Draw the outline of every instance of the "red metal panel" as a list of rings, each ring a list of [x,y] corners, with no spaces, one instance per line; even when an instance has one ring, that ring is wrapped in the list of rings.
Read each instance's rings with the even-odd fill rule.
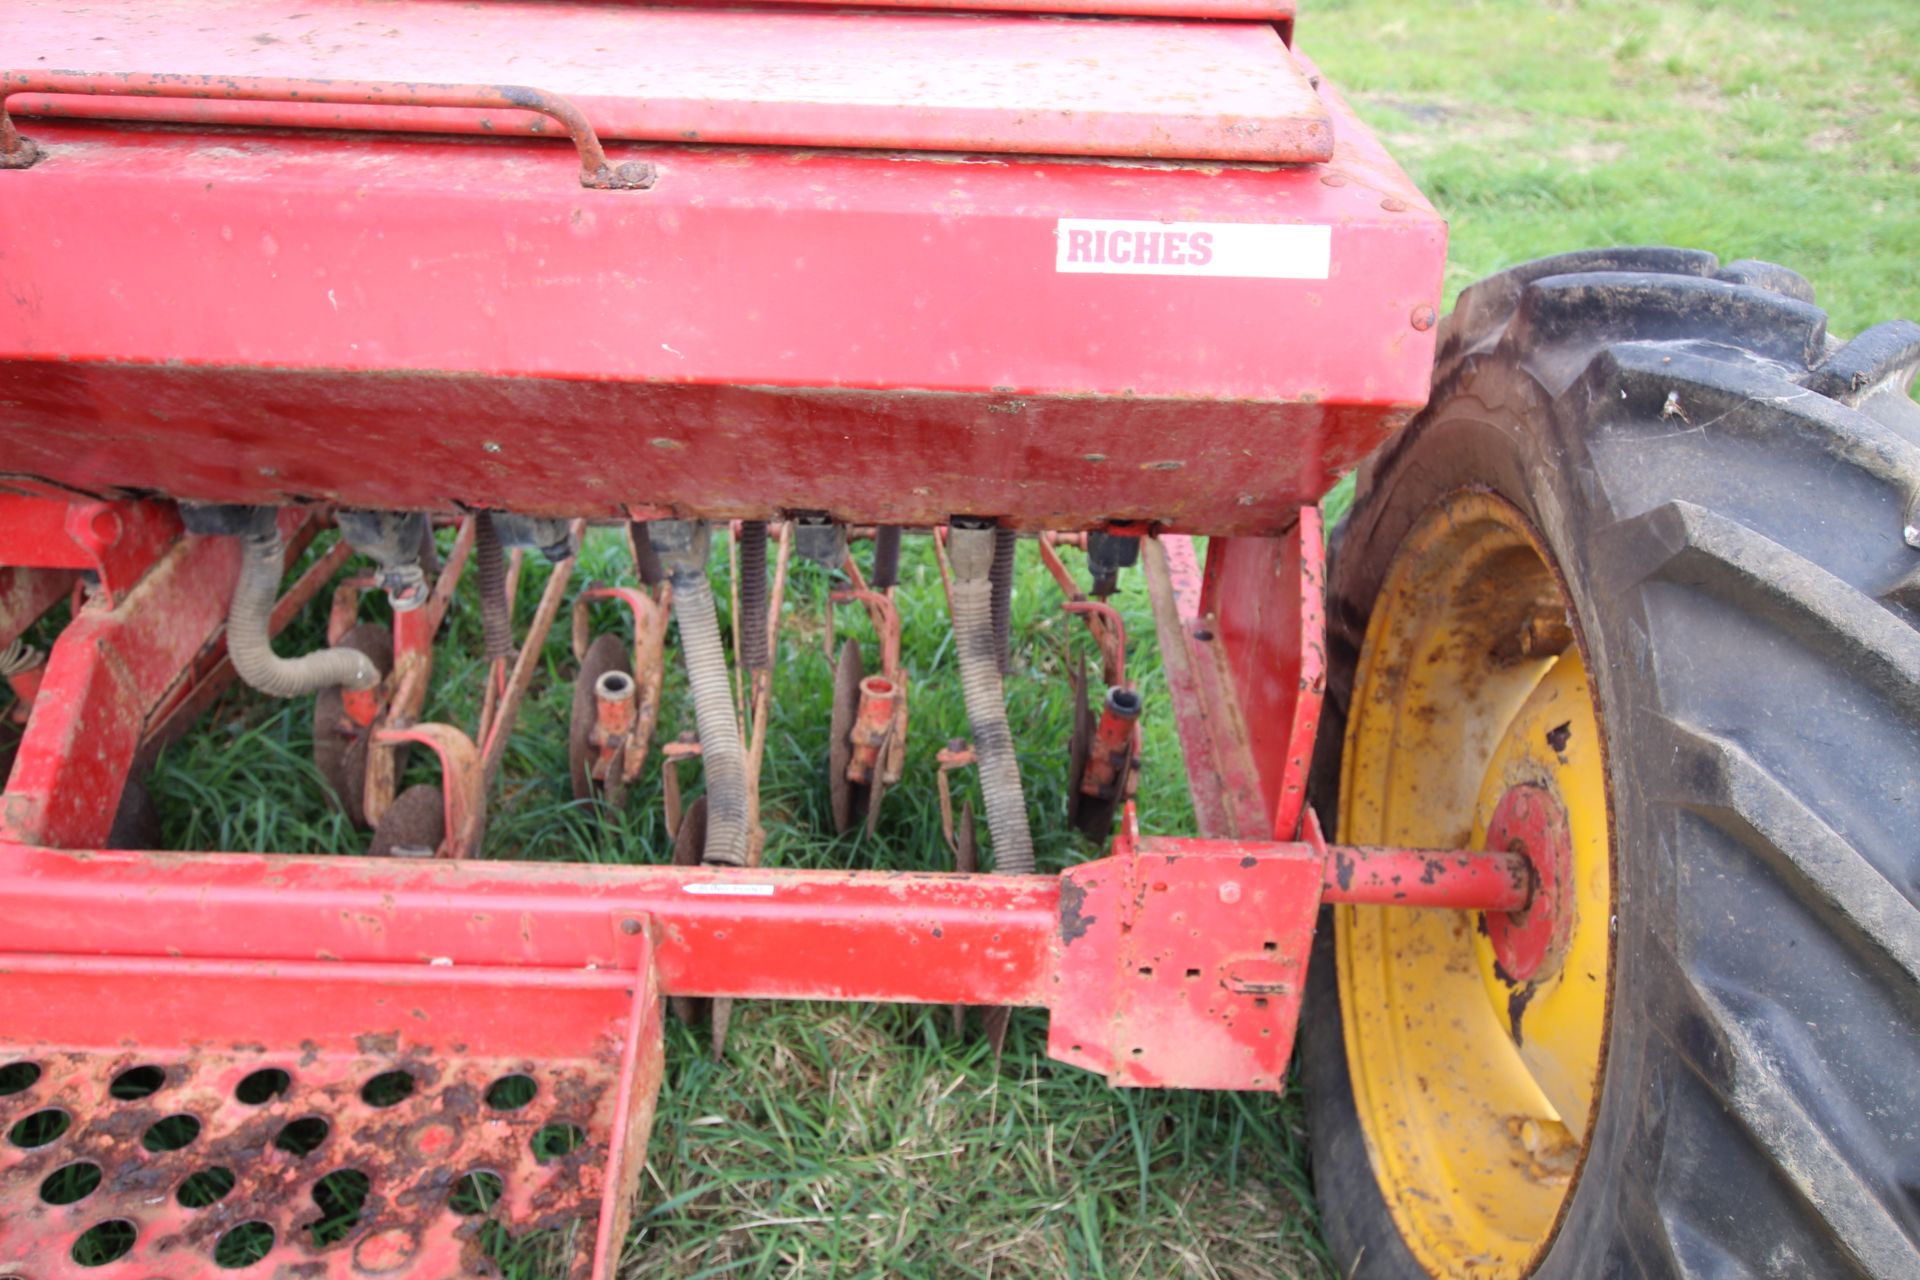
[[[1296,0],[991,0],[991,4],[978,0],[868,0],[865,7],[940,10],[997,11],[1126,16],[1159,16],[1219,19],[1260,19],[1288,25],[1297,13]],[[779,3],[841,5],[844,0],[778,0]]]
[[[1221,648],[1214,641],[1214,633],[1198,617],[1202,578],[1191,539],[1180,535],[1163,535],[1144,544],[1143,558],[1174,717],[1179,730],[1198,830],[1202,836],[1225,839],[1260,839],[1270,834],[1270,813],[1264,803],[1260,776],[1249,747],[1249,733]],[[1281,581],[1263,585],[1266,590],[1290,591],[1291,584]]]
[[[1136,852],[1073,868],[1062,875],[1062,938],[1083,928],[1083,940],[1061,950],[1048,1051],[1054,1057],[1101,1073],[1117,1086],[1278,1089],[1286,1075],[1318,906],[1322,863],[1307,846],[1269,846],[1257,857],[1236,846],[1207,847],[1207,842],[1152,842]]]
[[[1291,162],[1327,160],[1334,144],[1328,113],[1271,23],[1118,22],[1011,16],[761,10],[728,12],[581,3],[451,3],[446,0],[198,0],[186,22],[178,4],[145,0],[82,8],[54,0],[10,0],[5,19],[18,67],[215,77],[233,76],[528,86],[572,99],[603,137],[665,141]],[[526,132],[534,123],[521,112],[84,97],[29,92],[15,106],[22,112],[199,122],[473,132]]]
[[[776,501],[867,522],[929,524],[959,510],[1003,514],[1028,528],[1139,518],[1206,532],[1272,532],[1402,420],[1425,395],[1433,335],[1416,322],[1438,302],[1445,226],[1346,118],[1331,169],[1209,171],[996,161],[941,163],[848,155],[652,150],[661,180],[651,192],[581,191],[572,149],[535,143],[179,135],[34,124],[47,160],[3,175],[11,244],[0,282],[30,305],[0,310],[0,470],[87,485],[135,484],[205,501],[330,496],[359,506],[451,509],[456,500],[565,515],[667,505],[712,516],[765,515]],[[1331,226],[1331,275],[1324,281],[1057,272],[1054,230],[1060,218]]]
[[[1190,539],[1164,536],[1148,553],[1147,567],[1161,647],[1202,834],[1249,839],[1297,837],[1325,685],[1324,547],[1319,509],[1301,507],[1294,527],[1279,538],[1217,538],[1210,541],[1204,581],[1199,578]]]
[[[1248,745],[1271,824],[1261,835],[1290,840],[1298,834],[1306,781],[1325,685],[1324,551],[1319,509],[1303,507],[1297,525],[1282,537],[1266,539],[1234,538],[1211,540],[1198,625],[1222,656],[1248,737]]]

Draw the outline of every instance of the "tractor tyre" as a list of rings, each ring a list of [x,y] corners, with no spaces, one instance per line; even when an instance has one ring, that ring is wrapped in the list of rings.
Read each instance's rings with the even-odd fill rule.
[[[1317,811],[1346,844],[1524,850],[1535,862],[1534,902],[1515,915],[1339,905],[1324,913],[1309,971],[1300,1045],[1317,1196],[1338,1273],[1353,1277],[1920,1276],[1920,514],[1920,412],[1908,392],[1920,360],[1920,326],[1899,322],[1833,341],[1803,279],[1781,268],[1663,248],[1566,255],[1514,269],[1468,289],[1443,327],[1430,406],[1364,465],[1330,565],[1328,701],[1313,789]]]

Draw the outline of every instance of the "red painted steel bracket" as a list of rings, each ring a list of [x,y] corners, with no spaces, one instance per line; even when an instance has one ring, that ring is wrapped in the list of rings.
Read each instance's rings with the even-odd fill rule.
[[[1147,841],[1137,850],[1071,869],[1061,876],[1059,929],[1049,1055],[1100,1073],[1118,1086],[1276,1090],[1285,1079],[1323,881],[1322,860],[1306,846],[1207,848],[1202,841]]]
[[[239,549],[232,538],[181,536],[178,514],[169,502],[55,504],[51,512],[38,499],[0,498],[0,544],[22,563],[77,567],[59,557],[92,558],[102,589],[77,612],[51,649],[36,704],[0,803],[0,837],[57,846],[86,847],[107,841],[127,777],[138,754],[180,729],[182,708],[204,704],[231,676],[221,641],[238,565]],[[281,533],[299,550],[311,536],[312,513],[290,508],[281,514]],[[269,629],[285,626],[293,610],[277,604]],[[321,583],[309,573],[292,593],[316,591]],[[97,539],[91,551],[71,530]]]
[[[5,546],[8,565],[27,568],[79,570],[94,573],[108,607],[118,604],[183,531],[177,510],[169,501],[81,501],[7,494],[0,496],[0,546]]]

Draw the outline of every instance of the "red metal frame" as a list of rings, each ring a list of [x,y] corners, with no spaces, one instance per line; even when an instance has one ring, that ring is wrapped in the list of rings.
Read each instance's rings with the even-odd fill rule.
[[[45,1146],[0,1145],[0,1260],[63,1276],[68,1235],[108,1211],[137,1226],[134,1252],[94,1274],[121,1280],[203,1270],[215,1229],[168,1198],[186,1164],[115,1158],[161,1113],[196,1116],[208,1151],[252,1162],[242,1207],[278,1233],[265,1268],[438,1280],[466,1267],[474,1233],[444,1213],[450,1178],[483,1165],[503,1176],[513,1229],[591,1218],[570,1274],[611,1275],[660,1078],[662,997],[801,998],[1047,1008],[1050,1054],[1127,1086],[1277,1089],[1285,1077],[1319,905],[1350,901],[1478,911],[1528,921],[1540,879],[1517,853],[1329,848],[1304,800],[1325,678],[1322,530],[1313,497],[1407,419],[1427,393],[1446,232],[1437,215],[1292,44],[1289,0],[1069,0],[1048,10],[1163,16],[1121,22],[757,7],[743,12],[584,4],[380,7],[415,37],[319,67],[304,47],[223,48],[279,20],[240,0],[210,0],[200,31],[158,6],[119,6],[130,47],[95,48],[91,12],[30,0],[9,33],[41,57],[115,73],[0,76],[36,152],[0,119],[10,307],[0,310],[1,629],[12,640],[88,573],[99,581],[53,647],[0,814],[0,1062],[30,1055],[42,1074],[0,1103],[0,1123],[58,1107],[73,1127]],[[448,831],[434,861],[105,850],[128,776],[230,677],[220,637],[239,559],[232,539],[183,536],[173,503],[126,496],[280,505],[293,556],[325,506],[605,518],[766,518],[801,509],[852,523],[939,527],[955,514],[990,514],[1011,528],[1140,532],[1171,702],[1188,760],[1200,837],[1141,839],[1130,804],[1109,854],[1052,877],[476,862],[488,784],[572,565],[554,573],[520,662],[493,666],[479,737],[419,723],[433,639],[473,542],[470,518],[425,607],[395,616],[396,669],[378,694],[343,701],[381,745],[423,744],[441,759]],[[301,1237],[318,1170],[262,1142],[305,1107],[337,1123],[336,1153],[376,1171],[381,1198],[331,1251]],[[91,1152],[114,1173],[83,1213],[37,1196],[44,1171]],[[490,83],[498,39],[453,74],[443,61],[481,30],[511,30],[542,93]],[[808,40],[838,42],[863,81],[844,94],[781,80]],[[751,93],[706,96],[673,38],[719,50],[728,31]],[[523,1071],[544,1090],[525,1120],[488,1113],[485,1082]],[[290,1071],[296,1091],[253,1115],[233,1086],[263,1065]],[[390,1069],[414,1073],[419,1095],[383,1121],[360,1086]],[[613,30],[659,35],[662,69],[635,95],[629,42],[583,40]],[[585,1145],[556,1167],[531,1158],[531,1124],[577,1124]],[[165,1079],[153,1102],[120,1108],[103,1089],[121,1070],[150,1063]],[[1111,684],[1126,679],[1119,617],[1072,599],[1101,642]],[[896,618],[882,596],[860,597],[875,613],[905,741]],[[391,803],[397,750],[368,752],[367,816]],[[1264,247],[1207,271],[1187,254],[1200,234]],[[345,559],[336,548],[274,610],[281,626]],[[1284,165],[1109,163],[1111,155],[1316,160]],[[670,827],[678,821],[679,743],[662,747]],[[357,0],[320,0],[313,23],[357,20]],[[823,148],[950,148],[937,159]],[[492,128],[487,141],[392,132]],[[872,696],[865,739],[875,749],[888,719]],[[1211,537],[1204,578],[1183,530]],[[557,120],[578,153],[532,137]]]
[[[502,1217],[515,1230],[593,1218],[596,1249],[576,1253],[572,1275],[610,1277],[637,1182],[661,1071],[661,995],[1039,1005],[1050,1009],[1049,1052],[1125,1085],[1273,1089],[1284,1077],[1318,901],[1394,902],[1416,884],[1429,905],[1516,909],[1530,892],[1526,860],[1508,854],[1452,855],[1199,840],[1139,840],[1124,833],[1112,855],[1055,877],[406,861],[254,855],[172,855],[0,847],[0,1059],[31,1061],[42,1073],[27,1092],[0,1098],[6,1125],[50,1109],[65,1111],[72,1129],[42,1148],[0,1147],[0,1261],[33,1260],[36,1274],[68,1275],[58,1253],[87,1223],[118,1217],[137,1230],[136,1250],[103,1276],[140,1280],[158,1267],[202,1270],[221,1231],[248,1220],[276,1228],[274,1263],[317,1265],[327,1277],[402,1276],[431,1280],[462,1272],[475,1227],[445,1212],[455,1178],[480,1169],[504,1179]],[[339,1249],[309,1248],[300,1236],[320,1173],[350,1166],[370,1176],[379,1196]],[[171,1197],[182,1179],[208,1159],[233,1165],[246,1181],[234,1204],[217,1216],[183,1213]],[[35,1191],[53,1169],[87,1158],[115,1172],[84,1209],[49,1207]],[[167,1115],[192,1116],[202,1136],[175,1157],[127,1159],[138,1134]],[[269,1148],[288,1122],[321,1116],[336,1134],[310,1164]],[[540,1089],[524,1117],[488,1109],[486,1082],[512,1073],[533,1076]],[[115,1105],[103,1088],[121,1070],[158,1065],[167,1081],[151,1101]],[[530,1160],[531,1135],[552,1123],[578,1125],[584,1144],[556,1166]],[[254,1111],[233,1096],[247,1073],[277,1066],[293,1078],[286,1096]],[[410,1074],[418,1094],[379,1116],[354,1091],[392,1070]]]

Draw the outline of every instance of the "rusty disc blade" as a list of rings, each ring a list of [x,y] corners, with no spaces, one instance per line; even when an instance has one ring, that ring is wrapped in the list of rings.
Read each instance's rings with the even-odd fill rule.
[[[440,787],[430,784],[417,784],[406,789],[396,798],[374,830],[369,854],[376,857],[403,856],[432,856],[445,837],[444,798]]]
[[[599,678],[608,671],[619,671],[632,676],[631,663],[626,646],[619,637],[610,632],[596,637],[589,646],[574,681],[569,737],[569,762],[574,799],[583,800],[594,797],[595,789],[591,772],[595,751],[590,739],[597,720],[597,701],[594,690]]]
[[[955,841],[955,871],[970,875],[978,870],[978,850],[974,811],[970,799],[964,803],[961,814],[956,826]],[[951,1007],[952,1030],[956,1038],[964,1034],[967,1005],[956,1004]]]
[[[676,866],[696,866],[701,862],[707,831],[707,798],[702,794],[684,811],[673,845],[672,860]],[[675,1017],[689,1025],[695,1024],[707,1016],[710,1001],[701,998],[674,996],[668,1002]]]
[[[144,780],[140,777],[130,777],[126,782],[109,834],[106,847],[113,849],[146,850],[158,849],[161,845],[161,831],[157,810]]]
[[[850,736],[858,710],[860,684],[865,675],[858,643],[850,639],[842,645],[835,673],[830,731],[829,768],[831,811],[836,834],[843,834],[850,829],[861,811],[861,803],[865,789],[847,779],[847,769],[851,759]]]
[[[1094,717],[1087,701],[1087,680],[1084,655],[1077,654],[1069,670],[1073,724],[1069,743],[1068,800],[1068,817],[1070,825],[1080,829],[1086,802],[1079,790],[1087,763],[1094,726]]]
[[[683,814],[672,848],[672,863],[677,866],[698,866],[702,860],[707,830],[707,797],[703,795],[693,801]]]
[[[315,695],[312,757],[316,769],[331,789],[336,801],[354,826],[367,826],[363,803],[367,742],[366,731],[346,735],[339,728],[344,718],[342,690],[334,686]],[[392,670],[393,643],[389,627],[376,623],[360,623],[347,632],[336,647],[357,649],[368,656],[383,678]]]

